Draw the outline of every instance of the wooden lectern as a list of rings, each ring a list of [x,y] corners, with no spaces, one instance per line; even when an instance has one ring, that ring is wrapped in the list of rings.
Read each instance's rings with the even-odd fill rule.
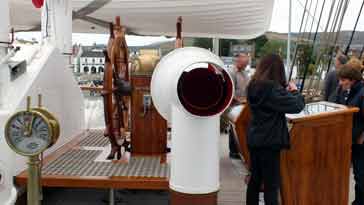
[[[313,205],[317,204],[328,205],[345,205],[349,203],[349,182],[351,158],[352,130],[352,116],[354,112],[358,112],[358,108],[351,108],[341,105],[325,102],[319,102],[306,105],[305,109],[300,114],[290,114],[286,116],[289,124],[291,149],[282,151],[281,158],[281,174],[282,178],[281,195],[283,205]],[[249,119],[249,114],[243,114],[250,111],[246,106],[241,106],[241,111],[237,116],[237,107],[234,115],[232,108],[228,115],[231,122],[234,126],[237,137],[243,156],[247,155],[248,151],[246,140],[246,131],[241,130],[248,126]],[[233,115],[237,120],[233,120]]]
[[[223,117],[228,120],[230,124],[232,127],[232,131],[234,132],[234,136],[236,144],[238,145],[238,149],[240,153],[244,163],[248,168],[250,163],[250,158],[247,143],[247,131],[249,123],[250,118],[250,114],[249,107],[246,103],[241,105],[237,105],[230,108],[228,112],[225,113]]]

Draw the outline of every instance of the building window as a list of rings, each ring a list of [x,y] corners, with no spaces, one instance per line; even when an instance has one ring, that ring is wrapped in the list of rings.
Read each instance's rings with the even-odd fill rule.
[[[96,67],[92,66],[94,67],[91,67],[91,73],[93,73],[93,74],[97,72],[97,71]]]
[[[93,58],[92,61],[92,63],[95,63],[95,58]]]
[[[100,63],[102,63],[103,62],[101,57],[100,59]]]
[[[99,69],[99,73],[103,73],[104,72],[104,68],[100,66]]]
[[[85,58],[85,63],[87,63],[87,58]]]

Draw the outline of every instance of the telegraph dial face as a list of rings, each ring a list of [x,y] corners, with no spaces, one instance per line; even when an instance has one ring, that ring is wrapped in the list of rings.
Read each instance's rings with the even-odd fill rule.
[[[45,116],[39,112],[31,110],[33,111],[25,111],[19,112],[12,116],[8,121],[5,128],[5,134],[6,140],[10,147],[16,152],[24,156],[33,156],[39,154],[44,151],[48,148],[52,141],[52,128],[49,122]]]

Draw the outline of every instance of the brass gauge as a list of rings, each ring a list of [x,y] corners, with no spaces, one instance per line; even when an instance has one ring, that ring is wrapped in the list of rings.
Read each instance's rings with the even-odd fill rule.
[[[5,137],[8,144],[15,152],[21,155],[26,156],[32,156],[40,154],[48,148],[52,142],[53,130],[52,126],[49,119],[43,114],[39,112],[31,110],[21,111],[16,113],[10,118],[6,124],[5,129]]]
[[[36,108],[30,108],[30,98],[28,98],[28,106],[27,110],[18,112],[11,116],[6,124],[5,129],[5,137],[8,144],[15,152],[21,155],[26,156],[34,156],[40,154],[55,143],[59,137],[60,131],[59,123],[55,117],[49,112],[42,107]]]
[[[33,108],[33,110],[41,113],[45,116],[46,116],[49,121],[50,125],[51,125],[52,131],[54,134],[52,136],[51,142],[49,146],[50,147],[54,145],[57,141],[60,135],[60,128],[58,120],[55,118],[53,114],[52,114],[48,111],[42,108]]]
[[[37,111],[41,113],[45,116],[46,116],[49,121],[50,125],[51,125],[53,134],[52,136],[51,143],[49,146],[50,147],[54,145],[57,141],[60,135],[60,125],[58,119],[51,113],[42,106],[42,96],[40,95],[38,95],[38,107],[36,108],[32,108],[32,110]]]

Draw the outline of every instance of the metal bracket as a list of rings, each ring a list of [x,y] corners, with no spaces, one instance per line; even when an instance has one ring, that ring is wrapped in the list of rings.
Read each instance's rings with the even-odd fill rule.
[[[143,113],[140,115],[143,117],[145,117],[150,109],[151,109],[152,103],[152,98],[150,94],[144,94],[143,97]]]

